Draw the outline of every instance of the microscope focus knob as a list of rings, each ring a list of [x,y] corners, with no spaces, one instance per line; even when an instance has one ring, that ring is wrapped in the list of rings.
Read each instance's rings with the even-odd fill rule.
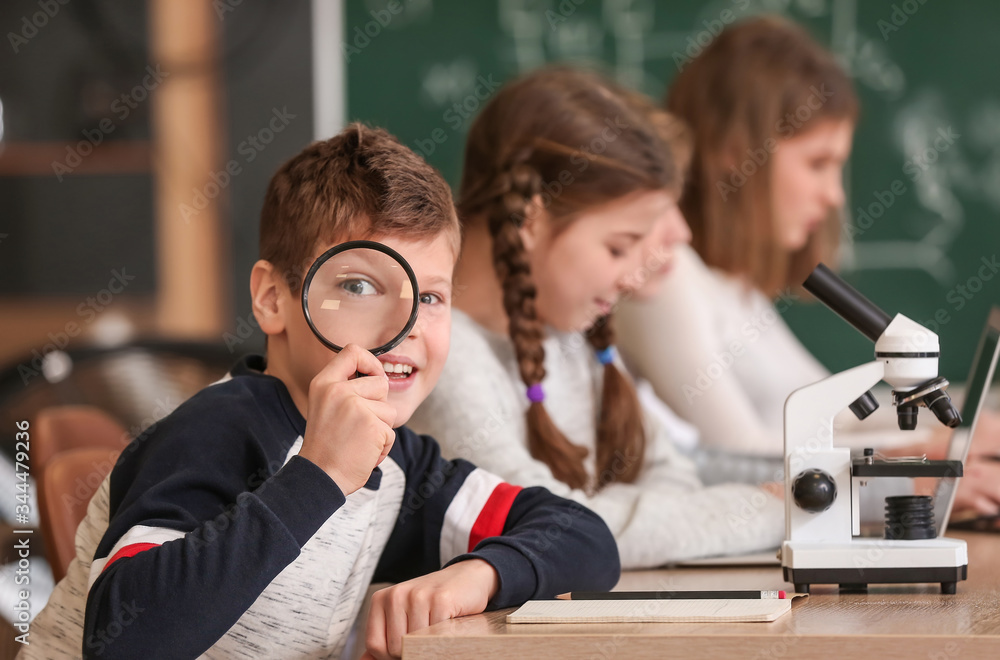
[[[794,501],[800,508],[813,513],[818,513],[826,510],[832,505],[837,496],[837,490],[836,483],[832,476],[823,470],[812,468],[803,471],[796,476],[792,485],[792,493]]]

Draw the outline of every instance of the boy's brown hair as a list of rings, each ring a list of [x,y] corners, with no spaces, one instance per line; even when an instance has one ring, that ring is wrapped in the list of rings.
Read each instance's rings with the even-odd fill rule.
[[[667,94],[666,108],[690,125],[694,139],[693,161],[680,207],[692,230],[692,245],[708,265],[743,277],[770,297],[785,287],[799,285],[819,261],[831,261],[837,251],[840,228],[840,211],[834,211],[803,248],[792,253],[780,245],[772,208],[771,153],[773,144],[805,133],[825,120],[857,122],[859,103],[851,81],[832,54],[815,41],[805,29],[781,17],[763,16],[727,28],[676,77]]]
[[[432,239],[447,233],[456,256],[460,248],[460,229],[449,187],[439,172],[385,130],[352,123],[333,138],[313,143],[281,166],[270,181],[262,208],[260,228],[260,256],[281,272],[293,293],[301,290],[302,280],[318,245],[329,245],[341,240],[405,235],[409,239]]]

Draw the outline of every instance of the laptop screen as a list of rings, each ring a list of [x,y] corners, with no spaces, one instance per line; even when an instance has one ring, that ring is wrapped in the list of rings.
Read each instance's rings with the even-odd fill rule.
[[[949,443],[947,459],[965,462],[967,458],[976,423],[992,382],[1000,348],[1000,307],[993,307],[990,311],[976,352],[974,356],[969,377],[966,382],[966,396],[961,410],[962,422],[954,431]],[[946,477],[941,480],[935,493],[934,510],[934,517],[939,536],[945,533],[954,501],[957,482],[956,477]]]

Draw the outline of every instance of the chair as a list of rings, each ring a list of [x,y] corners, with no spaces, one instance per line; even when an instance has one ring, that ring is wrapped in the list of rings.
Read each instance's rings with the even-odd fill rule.
[[[77,528],[85,516],[88,505],[94,493],[115,464],[120,450],[95,447],[71,449],[57,453],[46,463],[38,478],[38,497],[42,532],[45,544],[45,553],[56,583],[63,578],[72,559],[76,556],[75,539]]]
[[[239,351],[221,341],[211,343],[147,338],[113,346],[73,344],[73,348],[49,352],[40,364],[36,353],[23,355],[0,367],[0,449],[11,464],[16,453],[16,421],[34,420],[31,427],[31,475],[41,479],[45,465],[57,452],[74,447],[93,446],[93,438],[103,448],[122,450],[127,440],[125,427],[133,436],[166,415],[192,395],[224,375],[244,350],[259,350],[263,340],[257,336],[240,345]],[[53,548],[60,542],[53,538],[48,513],[39,505],[41,533]],[[4,526],[12,527],[10,520],[0,520],[0,546],[8,548],[6,556],[0,551],[0,561],[11,561],[13,545],[4,535]],[[93,405],[99,412],[72,417],[73,408],[52,413],[46,409],[66,406]],[[48,553],[56,580],[63,575],[72,552],[63,555],[65,561],[60,560]],[[0,584],[0,603],[14,598],[19,587],[9,582]],[[72,551],[77,523],[85,510],[86,502],[81,502],[67,537]],[[60,367],[54,370],[43,368],[46,362]],[[50,413],[59,416],[45,421]],[[61,516],[64,512],[56,510],[52,515]],[[5,656],[0,644],[0,658]]]
[[[97,407],[85,405],[63,405],[43,408],[36,415],[32,428],[30,457],[32,471],[39,475],[52,457],[63,451],[80,448],[103,448],[121,451],[130,441],[126,430],[116,419]]]
[[[129,440],[127,432],[118,421],[99,408],[83,405],[48,406],[38,412],[32,425],[30,460],[32,471],[37,477],[40,525],[45,545],[45,553],[56,582],[63,577],[75,552],[75,530],[86,513],[87,506],[97,487],[114,465],[118,455]]]

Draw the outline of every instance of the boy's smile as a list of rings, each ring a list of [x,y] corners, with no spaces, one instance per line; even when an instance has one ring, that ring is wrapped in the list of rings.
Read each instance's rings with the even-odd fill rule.
[[[403,392],[410,388],[416,380],[420,370],[413,360],[405,356],[392,354],[379,356],[379,359],[382,363],[389,381],[389,387],[390,393],[395,392]]]

